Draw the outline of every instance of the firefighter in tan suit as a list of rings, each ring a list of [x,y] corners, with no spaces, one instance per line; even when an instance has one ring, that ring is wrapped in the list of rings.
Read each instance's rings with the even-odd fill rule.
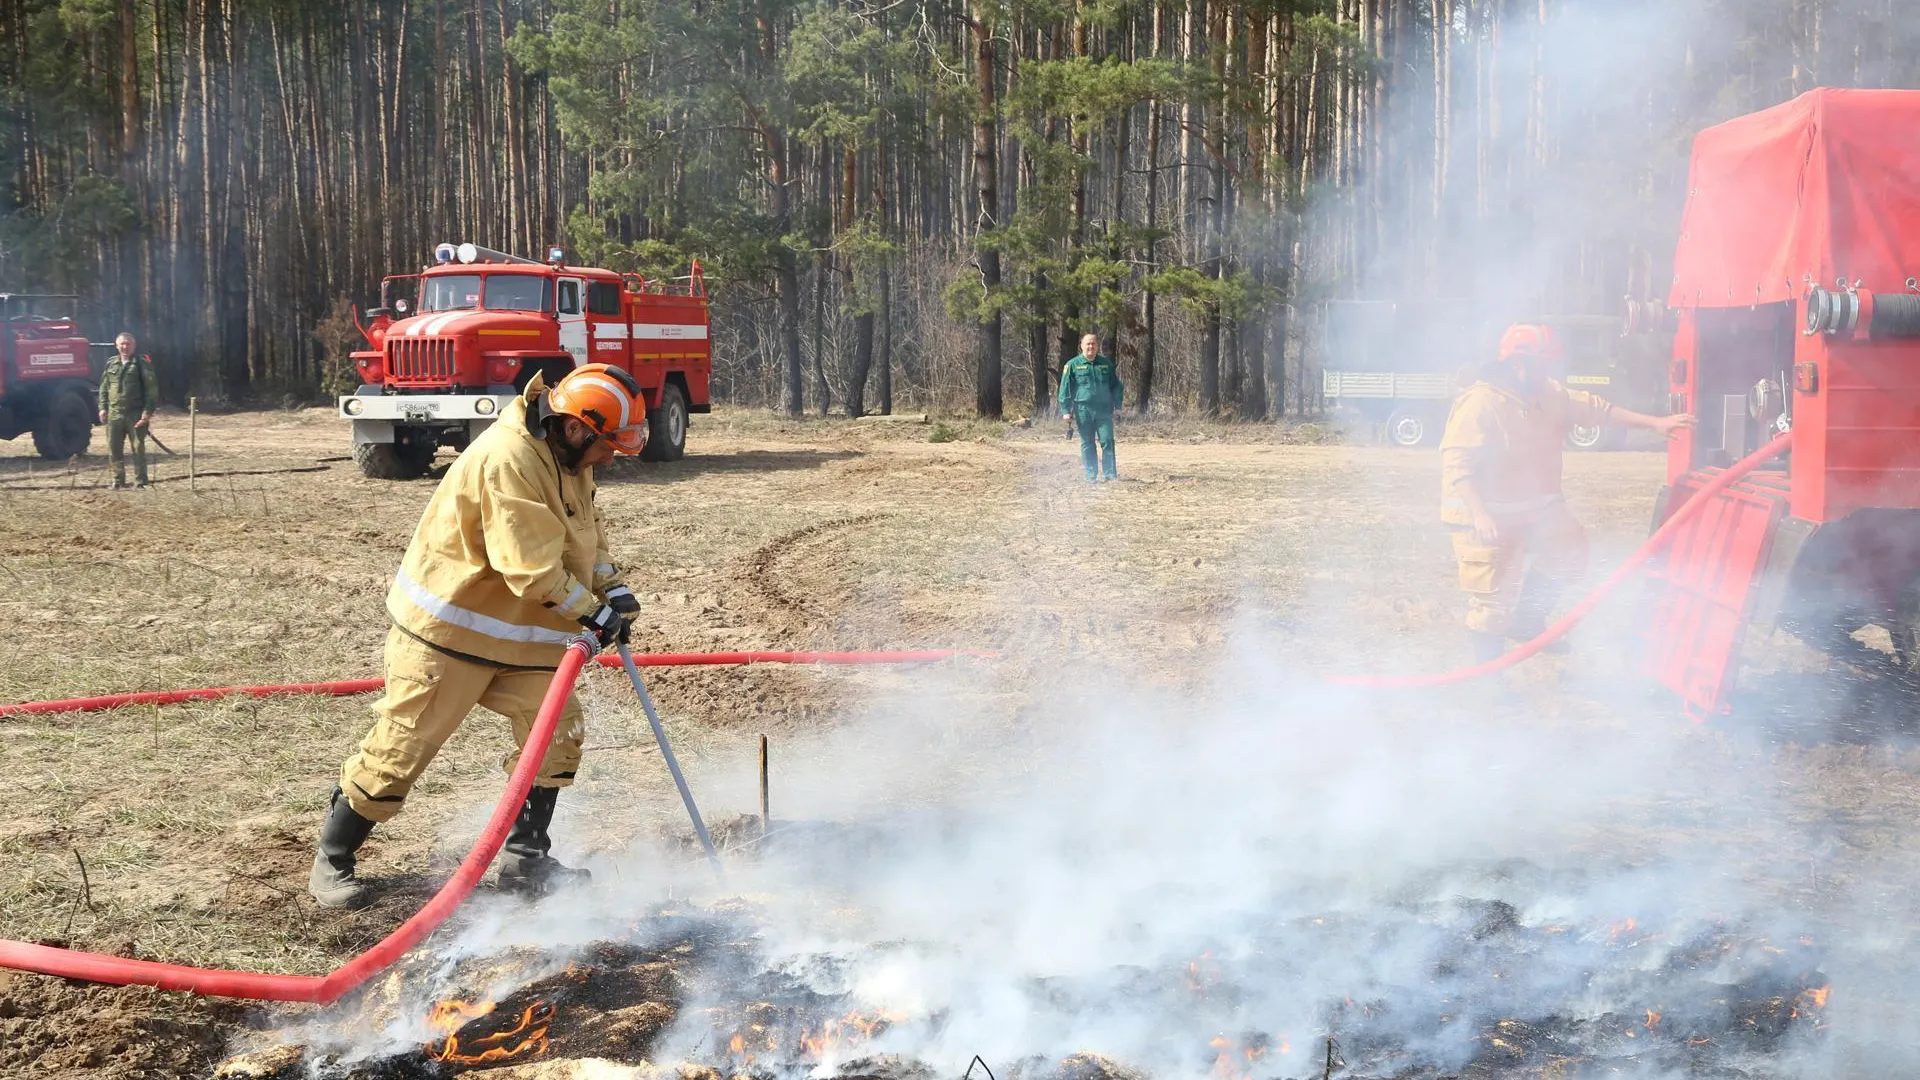
[[[358,906],[367,896],[355,873],[355,854],[375,825],[393,818],[436,753],[477,704],[510,720],[516,746],[503,763],[512,772],[566,643],[585,628],[604,647],[624,638],[638,606],[609,555],[605,524],[595,504],[593,469],[619,453],[636,454],[646,442],[644,400],[630,375],[596,363],[571,371],[550,392],[539,377],[453,463],[427,505],[386,601],[392,621],[385,647],[385,694],[375,706],[376,723],[341,770],[318,845],[308,890],[323,907]],[[559,789],[570,784],[580,760],[584,716],[571,696],[537,778],[506,843],[500,878],[503,887],[536,895],[587,875],[551,859],[548,831]]]
[[[1566,507],[1562,491],[1562,447],[1570,427],[1609,424],[1650,429],[1669,436],[1694,424],[1692,415],[1646,416],[1558,382],[1563,353],[1546,327],[1518,323],[1504,333],[1497,357],[1455,401],[1442,440],[1442,520],[1451,528],[1462,588],[1469,595],[1466,622],[1477,662],[1491,661],[1506,652],[1506,639],[1529,641],[1545,629],[1547,615],[1562,588],[1585,573],[1588,549],[1584,530]]]

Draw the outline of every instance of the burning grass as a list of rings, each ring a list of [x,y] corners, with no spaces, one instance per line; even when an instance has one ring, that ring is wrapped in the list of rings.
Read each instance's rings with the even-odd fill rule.
[[[561,951],[518,948],[460,959],[421,954],[341,1014],[316,1017],[295,1032],[302,1048],[272,1047],[231,1063],[221,1075],[330,1080],[415,1080],[540,1063],[542,1077],[593,1076],[580,1062],[613,1063],[661,1080],[780,1080],[853,1076],[906,1080],[959,1075],[971,1054],[954,1037],[979,1028],[982,1011],[1017,1017],[1043,1044],[1074,1032],[1109,1031],[1115,1044],[992,1055],[978,1063],[997,1080],[1276,1080],[1312,1077],[1372,1080],[1613,1075],[1768,1078],[1778,1057],[1821,1038],[1832,990],[1811,937],[1778,943],[1735,921],[1541,920],[1497,898],[1385,903],[1360,911],[1271,919],[1185,961],[1026,981],[1011,1012],[1007,1002],[940,1000],[920,1009],[873,1001],[861,990],[863,969],[907,962],[933,943],[889,942],[798,956],[770,951],[771,924],[737,903],[701,912],[662,909],[632,924],[622,939]],[[1342,993],[1309,990],[1330,959],[1369,950]]]
[[[438,1063],[469,1066],[495,1064],[544,1053],[549,1046],[548,1033],[554,1017],[554,1007],[543,999],[536,998],[516,1012],[514,1006],[503,1009],[490,1000],[474,1003],[452,1000],[437,1002],[427,1018],[428,1026],[445,1033],[445,1041],[437,1045],[429,1044],[425,1051],[428,1060]]]

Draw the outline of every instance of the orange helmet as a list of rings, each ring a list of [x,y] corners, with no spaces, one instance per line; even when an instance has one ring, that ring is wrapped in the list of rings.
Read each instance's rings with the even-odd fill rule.
[[[648,437],[645,400],[640,388],[629,373],[611,365],[595,363],[580,366],[565,375],[547,395],[547,411],[553,415],[563,415],[579,420],[599,437],[605,438],[618,453],[637,454],[644,446]]]
[[[1548,327],[1543,325],[1518,323],[1510,326],[1502,336],[1498,350],[1498,359],[1503,362],[1526,357],[1553,360],[1559,359],[1562,355],[1560,346]]]

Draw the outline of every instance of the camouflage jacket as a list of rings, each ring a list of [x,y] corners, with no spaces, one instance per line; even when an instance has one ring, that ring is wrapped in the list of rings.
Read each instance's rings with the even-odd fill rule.
[[[158,404],[158,384],[150,357],[143,355],[124,360],[116,356],[105,365],[97,395],[99,411],[113,415],[136,417],[154,412]]]

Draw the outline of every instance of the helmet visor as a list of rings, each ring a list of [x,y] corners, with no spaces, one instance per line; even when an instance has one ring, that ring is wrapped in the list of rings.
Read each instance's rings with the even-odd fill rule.
[[[612,431],[604,436],[617,453],[632,455],[638,453],[644,448],[649,436],[647,424],[643,419],[640,423]]]

